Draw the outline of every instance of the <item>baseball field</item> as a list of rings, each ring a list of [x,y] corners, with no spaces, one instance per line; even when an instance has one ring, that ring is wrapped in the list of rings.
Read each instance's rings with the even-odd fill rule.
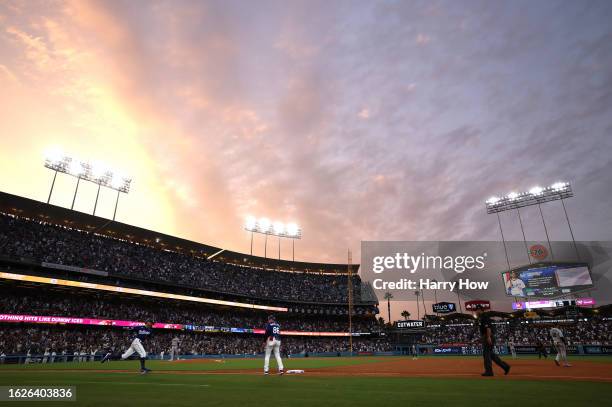
[[[612,392],[612,357],[573,357],[571,368],[556,367],[552,361],[526,357],[511,361],[512,369],[508,377],[497,370],[494,378],[480,377],[482,366],[481,359],[476,357],[427,357],[413,360],[409,357],[355,357],[351,358],[303,358],[286,360],[286,369],[302,369],[306,372],[300,375],[264,376],[261,371],[262,359],[212,359],[171,362],[165,361],[149,361],[147,366],[154,370],[146,376],[138,374],[138,361],[99,363],[65,363],[0,366],[0,386],[76,386],[77,403],[45,402],[46,406],[71,404],[93,406],[191,406],[195,405],[222,406],[265,404],[296,406],[406,406],[431,406],[452,404],[459,407],[476,405],[513,406],[571,405],[576,406],[608,406]]]

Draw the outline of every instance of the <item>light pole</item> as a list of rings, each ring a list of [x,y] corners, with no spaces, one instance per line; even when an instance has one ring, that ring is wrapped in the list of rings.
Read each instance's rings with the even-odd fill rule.
[[[63,153],[58,150],[53,150],[46,153],[45,157],[44,166],[55,172],[47,201],[48,204],[51,198],[57,176],[60,173],[76,177],[77,181],[71,207],[73,211],[81,180],[91,182],[97,184],[98,188],[94,205],[93,216],[95,214],[100,193],[102,187],[106,187],[117,191],[117,197],[113,216],[113,220],[115,220],[120,193],[128,193],[130,189],[132,180],[130,177],[121,176],[119,173],[108,170],[103,166],[96,164],[93,165],[88,162],[80,161]]]
[[[73,210],[77,194],[79,186],[80,180],[81,178],[79,177],[81,176],[77,177],[77,181],[75,191],[73,198],[72,204],[71,206],[71,210]]]
[[[500,212],[512,210],[516,209],[523,237],[524,245],[528,255],[529,263],[531,263],[531,256],[527,246],[527,242],[520,212],[520,208],[534,205],[538,206],[547,240],[551,255],[554,260],[553,253],[547,226],[542,211],[541,204],[558,200],[561,201],[568,225],[578,260],[580,260],[580,257],[565,206],[564,201],[567,198],[573,197],[573,191],[569,182],[557,182],[547,187],[535,186],[527,192],[520,193],[512,192],[506,196],[502,197],[494,196],[486,200],[485,203],[487,214],[497,214],[499,226],[502,234],[508,267],[510,269],[510,264],[502,228],[501,221],[498,216]]]
[[[248,216],[245,221],[244,225],[244,229],[251,233],[251,256],[253,253],[253,233],[265,234],[264,251],[264,258],[267,258],[267,244],[268,236],[270,235],[278,237],[279,241],[278,252],[278,259],[281,260],[281,238],[285,238],[292,239],[292,244],[293,260],[295,260],[295,240],[302,238],[302,231],[296,223],[287,223],[287,224],[277,221],[273,223],[267,218],[260,218],[258,219],[252,216]]]
[[[50,202],[50,201],[54,186],[57,176],[58,171],[56,170],[55,169],[52,183],[48,197],[47,204],[51,203]]]
[[[95,214],[97,206],[99,196],[101,187],[101,184],[98,184],[97,192],[92,215],[95,216]]]

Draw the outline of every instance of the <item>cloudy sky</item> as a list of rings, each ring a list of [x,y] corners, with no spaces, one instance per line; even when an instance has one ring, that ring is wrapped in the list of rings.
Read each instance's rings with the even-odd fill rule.
[[[343,262],[349,247],[358,255],[360,240],[483,240],[500,238],[496,218],[485,214],[483,201],[490,196],[566,179],[573,183],[576,196],[567,202],[577,240],[612,239],[612,3],[608,1],[227,1],[9,1],[0,2],[0,190],[46,201],[53,174],[42,166],[43,151],[55,146],[83,159],[101,161],[134,177],[132,192],[121,199],[117,220],[248,253],[249,237],[240,227],[246,214],[301,223],[305,237],[295,246],[298,260]],[[554,239],[570,238],[559,204],[545,208]],[[60,176],[51,202],[70,207],[75,179]],[[542,239],[544,234],[536,211],[524,210],[528,239]],[[75,209],[92,212],[95,186],[82,186]],[[115,196],[109,191],[102,196],[99,215],[111,217]],[[503,217],[509,240],[521,236],[512,214]],[[256,240],[256,254],[263,254],[263,241]],[[284,258],[290,256],[290,245],[282,246]]]

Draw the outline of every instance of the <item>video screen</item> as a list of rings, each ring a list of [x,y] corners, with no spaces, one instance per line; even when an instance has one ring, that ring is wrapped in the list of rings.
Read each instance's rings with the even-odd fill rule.
[[[507,295],[517,297],[546,297],[559,296],[579,291],[593,287],[590,271],[587,264],[571,265],[550,265],[535,267],[531,267],[503,272],[502,275]]]

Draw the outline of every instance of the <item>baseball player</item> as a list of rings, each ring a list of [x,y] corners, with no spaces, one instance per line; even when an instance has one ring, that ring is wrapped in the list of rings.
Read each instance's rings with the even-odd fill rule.
[[[284,368],[280,354],[281,338],[281,332],[280,325],[275,322],[275,318],[273,316],[269,316],[267,324],[265,328],[265,333],[266,341],[264,345],[265,347],[265,353],[264,374],[269,375],[269,362],[272,349],[274,354],[277,364],[279,376],[284,374]]]
[[[515,345],[513,341],[510,341],[508,344],[509,349],[511,353],[513,359],[516,359],[516,352]]]
[[[552,338],[554,346],[557,352],[556,357],[554,361],[557,366],[560,366],[560,359],[562,359],[564,363],[563,366],[566,367],[572,367],[567,361],[567,352],[565,340],[563,333],[558,327],[559,326],[555,326],[550,329],[550,335]]]
[[[414,360],[418,359],[418,355],[417,348],[415,344],[413,344],[411,350],[412,355],[412,359]]]
[[[178,347],[180,342],[179,338],[175,336],[172,340],[171,343],[170,359],[171,361],[175,360],[175,357],[178,361]]]
[[[112,355],[109,351],[100,362],[104,363],[109,360],[127,360],[132,354],[137,353],[140,358],[141,374],[147,374],[151,370],[145,367],[145,361],[147,354],[142,345],[142,341],[148,339],[152,334],[152,323],[148,322],[143,326],[132,328],[134,332],[134,337],[130,346],[122,355]]]
[[[512,272],[510,280],[506,284],[508,294],[515,296],[524,296],[524,290],[526,287],[525,283],[519,278],[517,272]]]

